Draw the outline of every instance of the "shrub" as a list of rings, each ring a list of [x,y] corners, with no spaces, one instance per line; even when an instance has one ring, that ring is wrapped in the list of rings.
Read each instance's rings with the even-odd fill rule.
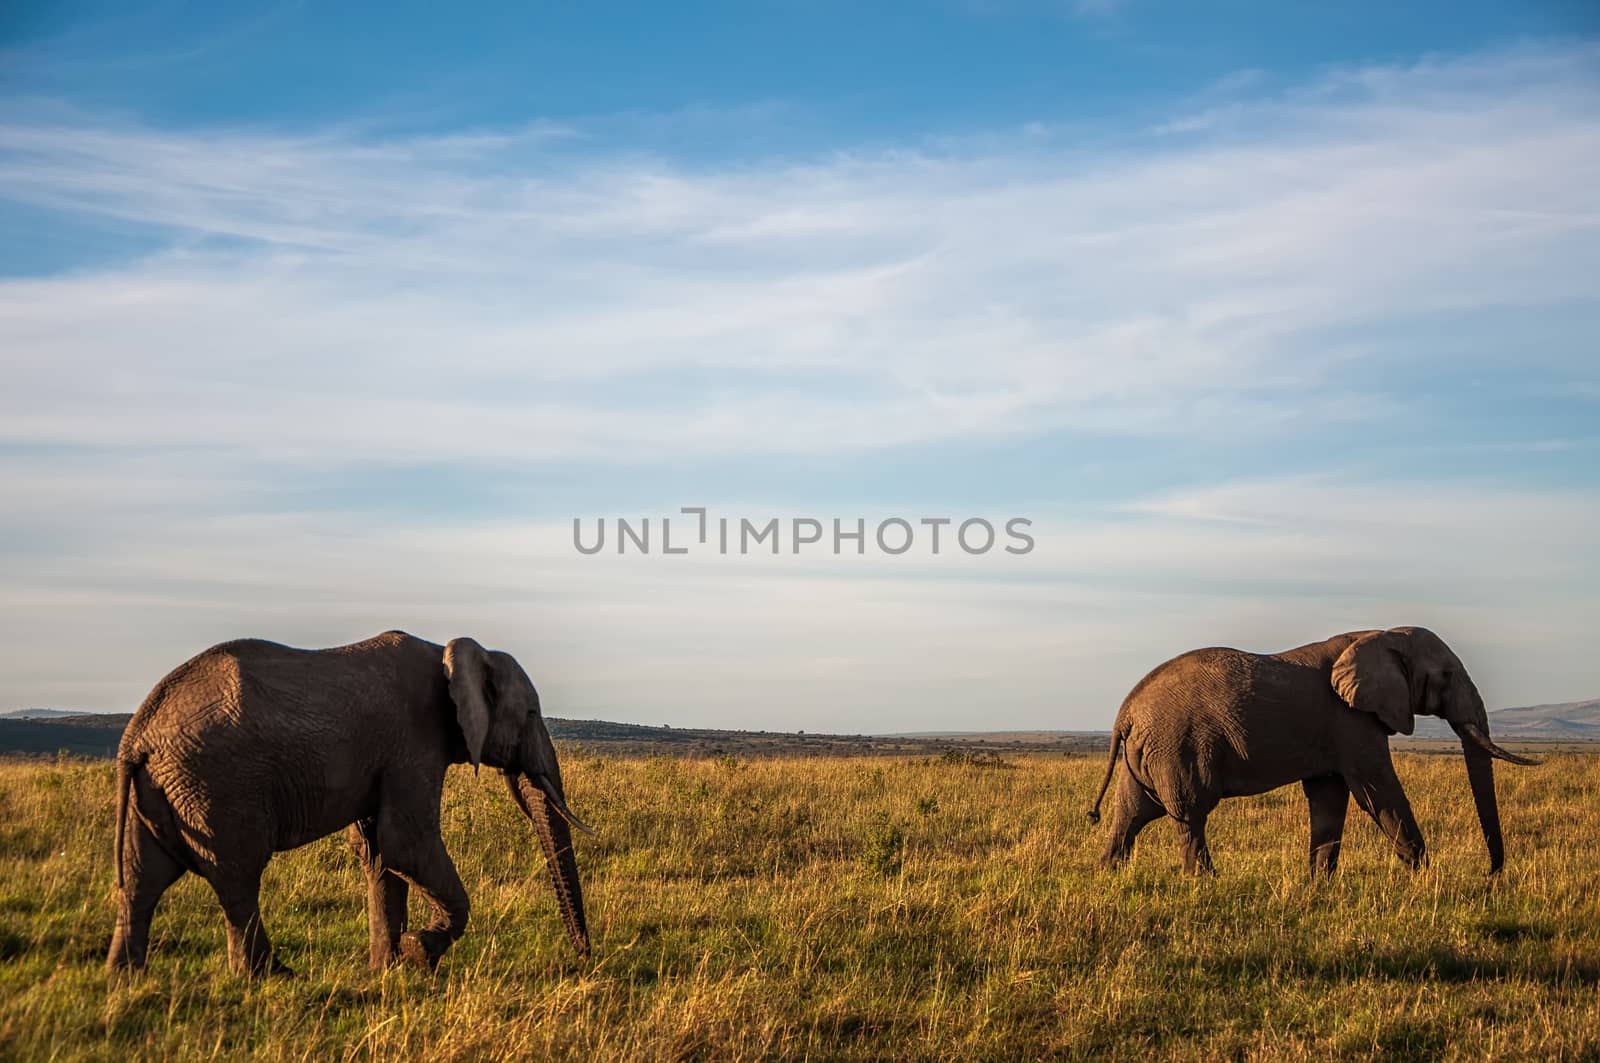
[[[868,833],[861,857],[863,865],[869,870],[884,877],[898,876],[902,869],[905,838],[903,829],[886,814],[880,812],[875,817]]]

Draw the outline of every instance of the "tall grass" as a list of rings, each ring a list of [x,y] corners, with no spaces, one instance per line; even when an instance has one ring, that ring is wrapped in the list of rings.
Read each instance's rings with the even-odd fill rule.
[[[0,1058],[22,1058],[477,1059],[504,1055],[645,1058],[1327,1058],[1600,1058],[1600,757],[1563,756],[1538,769],[1500,771],[1509,863],[1492,885],[1459,758],[1404,756],[1398,766],[1430,845],[1431,866],[1416,874],[1400,866],[1370,823],[1352,809],[1340,874],[1323,883],[1307,878],[1305,807],[1297,789],[1226,803],[1210,821],[1218,877],[1183,877],[1170,823],[1148,827],[1129,867],[1115,874],[1093,868],[1103,837],[1081,814],[1102,769],[1100,758],[1026,757],[1007,765],[892,759],[679,760],[598,758],[569,748],[562,763],[575,808],[602,831],[578,846],[596,955],[581,963],[570,952],[528,830],[494,778],[453,772],[442,811],[448,843],[475,903],[471,925],[433,978],[408,969],[366,970],[362,878],[340,839],[328,838],[273,860],[262,895],[267,928],[296,977],[252,984],[228,972],[221,915],[206,884],[190,876],[169,892],[157,914],[149,971],[108,981],[101,968],[111,925],[112,770],[105,763],[0,763]]]

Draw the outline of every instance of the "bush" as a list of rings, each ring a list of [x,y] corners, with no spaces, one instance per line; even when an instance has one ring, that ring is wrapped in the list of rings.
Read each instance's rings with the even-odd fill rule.
[[[879,813],[875,818],[867,836],[861,859],[864,866],[869,870],[884,877],[898,876],[902,869],[905,838],[903,829],[885,813]]]
[[[957,747],[952,747],[943,752],[940,759],[943,764],[962,766],[1008,768],[1013,766],[1001,757],[997,752],[985,750],[975,750]]]

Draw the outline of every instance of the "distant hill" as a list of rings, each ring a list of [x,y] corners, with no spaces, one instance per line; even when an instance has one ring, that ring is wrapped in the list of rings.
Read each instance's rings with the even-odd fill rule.
[[[1489,712],[1490,734],[1496,738],[1536,739],[1554,741],[1600,741],[1600,698],[1582,701],[1509,708]],[[1453,733],[1444,721],[1429,717],[1418,717],[1416,736],[1430,738],[1452,738]]]
[[[1491,715],[1491,728],[1513,735],[1600,740],[1600,698],[1585,701],[1542,705],[1502,710]]]
[[[603,721],[548,718],[551,735],[565,746],[579,746],[591,752],[627,756],[661,754],[686,756],[939,755],[950,749],[979,750],[997,754],[1094,752],[1106,749],[1107,733],[1055,731],[873,735],[832,735],[661,727]],[[131,714],[85,714],[46,709],[29,709],[0,714],[0,754],[53,755],[64,750],[75,755],[112,757]],[[1490,713],[1490,730],[1494,738],[1552,742],[1600,742],[1600,699],[1577,702],[1510,708]],[[1447,725],[1434,717],[1418,717],[1415,739],[1455,739]]]
[[[85,714],[69,710],[65,710],[45,708],[25,708],[2,713],[0,713],[0,720],[9,719],[27,720],[32,719],[55,719]]]
[[[108,757],[114,756],[124,728],[132,714],[65,714],[43,718],[29,717],[18,718],[9,715],[0,718],[0,754],[55,754],[62,751],[81,756]]]
[[[985,735],[919,736],[832,735],[661,727],[603,721],[546,718],[551,735],[565,746],[579,746],[591,752],[627,756],[661,754],[688,756],[789,756],[940,755],[951,749],[977,750],[997,755],[1048,752],[1086,752],[1105,749],[1108,735],[1077,733],[1005,733]],[[53,755],[64,750],[75,755],[113,757],[131,714],[118,714],[63,714],[46,718],[0,717],[0,754]]]

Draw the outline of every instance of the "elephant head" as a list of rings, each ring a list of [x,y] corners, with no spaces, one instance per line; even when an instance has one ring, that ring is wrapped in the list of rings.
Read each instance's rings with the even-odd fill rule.
[[[532,824],[540,840],[566,929],[579,955],[589,953],[588,931],[569,825],[593,834],[568,808],[553,743],[542,718],[538,693],[518,662],[507,653],[486,651],[470,637],[451,640],[444,652],[445,671],[469,761],[476,767],[481,763],[501,770],[514,801]]]
[[[1509,753],[1491,741],[1484,701],[1459,659],[1438,636],[1425,628],[1405,627],[1366,633],[1354,640],[1337,659],[1332,670],[1332,687],[1355,710],[1371,713],[1392,733],[1413,734],[1415,714],[1434,715],[1446,720],[1461,739],[1472,795],[1494,873],[1503,865],[1503,847],[1491,760],[1498,759],[1525,766],[1539,762]]]

